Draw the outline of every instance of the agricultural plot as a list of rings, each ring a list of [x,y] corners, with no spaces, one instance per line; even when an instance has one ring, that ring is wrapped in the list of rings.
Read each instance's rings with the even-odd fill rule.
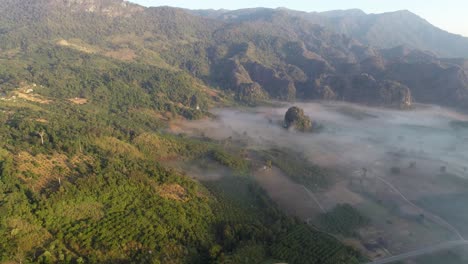
[[[315,231],[311,227],[304,225],[295,228],[290,232],[279,237],[278,242],[272,246],[271,250],[274,256],[279,259],[287,259],[294,264],[306,263],[315,264],[357,264],[362,262],[358,255],[352,255],[353,250],[340,244],[331,236]],[[296,256],[295,252],[302,252],[304,253]]]
[[[421,199],[416,202],[418,205],[447,219],[450,219],[450,223],[456,227],[463,235],[468,236],[468,212],[467,208],[468,198],[468,193],[459,193],[457,194],[450,194],[433,196],[429,196]]]
[[[319,216],[319,221],[326,231],[336,234],[339,234],[350,237],[351,236],[356,236],[357,229],[365,226],[369,224],[370,220],[355,208],[348,204],[339,204],[331,211],[323,214]]]

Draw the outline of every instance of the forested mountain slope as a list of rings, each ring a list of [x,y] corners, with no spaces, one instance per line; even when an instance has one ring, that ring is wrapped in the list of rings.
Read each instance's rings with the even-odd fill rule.
[[[189,14],[184,10],[166,7],[156,8],[145,8],[120,1],[74,1],[42,0],[38,1],[5,1],[0,8],[7,16],[2,17],[0,42],[3,48],[3,54],[34,54],[47,47],[75,50],[85,55],[95,55],[134,64],[149,65],[173,71],[182,71],[209,86],[220,88],[241,101],[253,104],[269,98],[285,100],[304,99],[331,99],[344,100],[374,105],[384,105],[405,108],[413,101],[465,107],[468,92],[465,62],[444,60],[429,53],[402,47],[383,50],[364,45],[360,41],[321,26],[304,14],[287,10],[255,9],[230,12],[200,12],[209,18]],[[440,101],[440,93],[447,95]],[[31,74],[23,70],[22,75]]]
[[[260,69],[259,64],[269,72],[271,76],[280,76],[281,81],[290,87],[278,97],[289,98],[297,97],[303,99],[338,99],[371,104],[407,106],[411,96],[413,101],[464,107],[466,106],[467,91],[466,80],[467,73],[464,59],[455,60],[441,59],[432,53],[423,50],[432,50],[398,40],[407,39],[398,34],[418,35],[413,32],[375,29],[383,34],[380,38],[389,40],[383,45],[368,46],[371,42],[344,30],[358,29],[363,30],[364,26],[356,24],[332,27],[329,21],[336,19],[350,20],[368,16],[358,11],[350,11],[319,13],[307,13],[281,9],[265,9],[260,8],[231,11],[190,11],[190,12],[224,22],[236,30],[255,27],[255,33],[268,35],[272,40],[255,43],[256,38],[252,36],[246,42],[244,52],[231,58],[230,70],[235,72],[235,83],[249,83],[249,92],[257,91],[257,84],[264,86],[260,79],[250,81],[248,77],[255,79]],[[396,23],[387,22],[396,27],[404,27],[405,19],[398,19]],[[431,43],[422,38],[418,42]],[[442,49],[454,51],[454,48],[447,47]],[[248,67],[254,62],[258,67]],[[393,83],[392,88],[388,87],[389,82]],[[409,12],[400,12],[405,16]],[[440,94],[445,94],[441,101]]]
[[[421,50],[430,52],[442,57],[468,57],[468,38],[463,36],[451,33],[436,27],[417,15],[406,10],[377,14],[360,14],[352,11],[348,12],[333,12],[317,13],[313,19],[314,14],[310,14],[310,19],[330,29],[353,37],[368,45],[383,48],[391,48],[402,45]]]
[[[311,22],[322,26],[327,29],[356,39],[364,44],[379,48],[393,48],[399,46],[406,46],[411,48],[430,52],[442,57],[468,57],[468,38],[463,36],[451,33],[436,27],[423,18],[407,10],[403,10],[378,14],[367,14],[361,10],[357,9],[345,10],[338,10],[322,12],[304,12],[285,9],[277,9],[287,12],[291,15],[303,18]],[[228,21],[243,19],[248,16],[254,16],[258,13],[267,10],[255,9],[246,9],[233,11],[225,10],[202,10],[190,11],[196,14],[215,19]]]

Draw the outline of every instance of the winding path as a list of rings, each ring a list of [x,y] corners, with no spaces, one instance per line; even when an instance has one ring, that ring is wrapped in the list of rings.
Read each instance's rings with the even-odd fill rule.
[[[464,237],[461,234],[455,227],[442,218],[423,209],[419,207],[404,196],[394,185],[382,178],[378,176],[375,176],[376,178],[385,184],[401,197],[402,199],[410,205],[419,210],[423,212],[424,212],[425,216],[426,217],[430,219],[434,222],[442,226],[443,226],[451,231],[457,236],[459,240],[457,241],[465,241]]]
[[[434,222],[450,230],[457,236],[459,240],[451,241],[424,248],[417,250],[412,251],[398,255],[392,256],[366,263],[367,264],[383,264],[392,263],[424,255],[441,251],[453,248],[460,246],[467,246],[468,242],[455,227],[442,218],[423,209],[419,207],[408,199],[405,195],[400,192],[394,185],[381,177],[374,175],[375,178],[382,182],[386,185],[397,194],[406,202],[410,205],[419,210],[424,212],[425,216]]]
[[[466,240],[459,240],[457,241],[452,241],[443,243],[417,250],[398,255],[381,259],[366,263],[367,264],[386,264],[404,260],[409,259],[420,256],[445,250],[451,249],[460,246],[466,246],[468,245],[468,241]]]
[[[315,202],[323,213],[327,212],[325,210],[320,203],[313,192],[311,191],[306,187],[302,185],[301,185],[302,187]]]

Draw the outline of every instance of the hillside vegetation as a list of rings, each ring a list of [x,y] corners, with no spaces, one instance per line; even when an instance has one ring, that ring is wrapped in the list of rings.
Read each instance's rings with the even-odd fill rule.
[[[165,134],[157,131],[168,124],[158,115],[125,111],[119,107],[75,104],[55,96],[49,104],[20,100],[2,102],[0,115],[1,121],[0,166],[0,262],[46,263],[258,263],[274,258],[293,263],[308,263],[308,257],[303,254],[302,248],[288,249],[287,245],[292,242],[301,244],[312,236],[316,238],[307,245],[316,250],[311,256],[335,263],[359,263],[360,255],[351,249],[294,219],[283,214],[249,176],[250,172],[249,162],[242,158],[238,149],[226,149],[219,142]],[[231,175],[212,182],[199,182],[187,177],[184,172],[163,167],[165,161],[193,161],[204,159],[224,167]],[[299,227],[302,233],[290,237]],[[285,256],[278,252],[288,252]]]
[[[7,16],[0,18],[0,36],[2,65],[7,69],[0,72],[2,77],[2,94],[8,91],[8,87],[16,87],[15,82],[26,80],[51,88],[57,94],[59,90],[66,88],[68,94],[90,96],[77,85],[62,85],[59,89],[50,86],[56,83],[37,73],[59,76],[72,68],[71,78],[83,78],[84,70],[93,79],[107,77],[95,75],[103,71],[118,74],[126,84],[132,83],[151,91],[155,80],[147,80],[154,71],[166,71],[165,84],[172,73],[178,79],[184,78],[190,83],[199,83],[199,89],[207,93],[202,86],[218,88],[234,99],[246,104],[255,105],[270,99],[288,100],[309,99],[343,100],[367,104],[400,108],[410,108],[413,101],[462,107],[466,107],[468,95],[468,77],[465,60],[441,59],[430,53],[416,49],[391,46],[384,50],[367,45],[352,34],[344,35],[332,28],[324,27],[317,21],[304,14],[287,10],[256,9],[235,11],[226,13],[197,12],[167,7],[145,8],[117,0],[70,1],[66,3],[58,0],[18,1],[6,0],[0,6],[0,11]],[[44,56],[56,62],[36,65],[38,61],[44,62]],[[68,57],[69,53],[81,57],[60,60],[56,58]],[[176,98],[178,102],[187,104],[187,99]],[[153,89],[151,95],[163,95]],[[395,36],[396,32],[390,32],[387,37]],[[90,87],[88,82],[79,85]],[[95,67],[100,67],[101,71],[96,71]]]

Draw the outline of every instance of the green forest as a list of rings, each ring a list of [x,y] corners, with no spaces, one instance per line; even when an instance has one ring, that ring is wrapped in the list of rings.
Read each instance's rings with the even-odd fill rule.
[[[54,97],[54,103],[45,104],[21,101],[1,103],[1,150],[0,209],[1,213],[0,232],[0,260],[28,263],[258,263],[275,259],[296,263],[359,263],[359,254],[336,240],[282,213],[249,176],[249,164],[240,157],[237,151],[226,149],[218,142],[167,134],[161,131],[165,124],[142,114],[136,114],[123,108],[103,107],[77,106]],[[183,160],[208,159],[232,171],[234,176],[211,182],[197,182],[179,172],[165,167],[159,161],[171,157]],[[303,248],[312,248],[317,250],[304,255]],[[186,113],[175,110],[175,115]]]

